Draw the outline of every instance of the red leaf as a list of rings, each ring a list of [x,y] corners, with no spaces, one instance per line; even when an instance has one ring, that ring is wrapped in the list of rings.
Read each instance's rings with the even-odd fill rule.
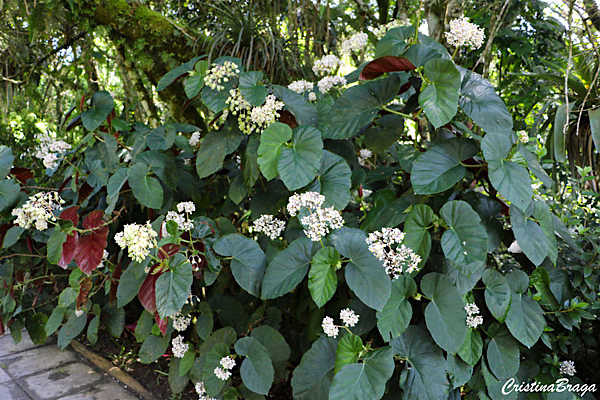
[[[298,124],[293,114],[292,113],[286,110],[284,110],[279,112],[280,114],[279,122],[285,123],[293,129],[297,127],[299,125]]]
[[[147,311],[154,314],[157,310],[156,306],[155,289],[155,283],[158,278],[162,273],[153,275],[149,274],[144,281],[141,286],[138,293],[138,298],[140,302]],[[155,266],[151,267],[154,268]]]
[[[81,309],[83,305],[87,302],[88,296],[89,293],[92,287],[92,282],[90,278],[84,278],[80,285],[80,290],[79,294],[76,299],[76,304],[78,309]]]
[[[80,188],[78,194],[78,202],[81,203],[93,192],[94,188],[91,186],[86,182],[84,182]]]
[[[372,80],[382,75],[387,72],[407,71],[417,69],[412,62],[406,58],[394,56],[384,56],[369,62],[363,69],[359,78],[362,80]]]
[[[79,222],[79,217],[78,212],[79,206],[73,206],[63,210],[59,216],[60,219],[72,221],[74,226],[77,226]]]
[[[154,315],[155,320],[160,330],[163,335],[166,335],[166,332],[168,324],[168,317],[164,318],[165,319],[160,319],[158,312],[155,312]]]
[[[167,244],[163,246],[162,246],[160,251],[158,251],[158,258],[161,260],[172,257],[175,254],[179,252],[180,246],[175,244]]]
[[[105,223],[102,219],[104,213],[101,209],[88,214],[83,222],[84,229],[94,229],[91,233],[79,237],[75,250],[74,259],[81,270],[88,275],[101,263],[103,256],[103,252],[107,245],[107,236],[109,230],[107,226],[101,226]]]
[[[16,179],[25,184],[27,180],[33,178],[34,176],[30,169],[19,167],[14,167],[10,169],[10,174],[15,175]]]
[[[74,256],[78,241],[78,233],[73,231],[71,236],[67,236],[67,240],[63,244],[61,258],[58,265],[64,269],[66,269],[70,263]]]

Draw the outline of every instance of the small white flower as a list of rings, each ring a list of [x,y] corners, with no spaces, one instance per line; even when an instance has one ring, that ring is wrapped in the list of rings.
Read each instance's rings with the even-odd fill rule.
[[[189,140],[189,144],[191,147],[195,147],[200,141],[201,132],[200,131],[197,131],[193,132],[191,137]]]
[[[382,260],[386,271],[393,279],[397,279],[402,273],[411,273],[417,270],[422,258],[411,249],[402,244],[405,234],[397,228],[382,228],[381,230],[371,233],[366,240],[370,250],[381,262]],[[393,245],[401,245],[395,247]]]
[[[474,329],[476,328],[483,323],[483,319],[481,316],[477,316],[473,317],[474,316],[468,316],[466,320],[466,322],[467,326]]]
[[[318,209],[314,212],[311,211],[311,214],[302,218],[301,221],[302,225],[309,227],[303,231],[312,241],[319,241],[323,237],[327,235],[331,230],[340,228],[344,225],[344,221],[340,212],[331,207],[330,208]]]
[[[340,318],[347,327],[353,327],[357,324],[359,319],[359,315],[356,315],[353,310],[347,308],[340,311]]]
[[[366,33],[356,33],[342,43],[342,54],[349,54],[353,51],[361,50],[367,45],[368,36]]]
[[[518,134],[519,141],[524,144],[530,143],[529,142],[529,136],[527,132],[525,131],[520,131],[516,134]]]
[[[205,387],[203,382],[201,381],[195,384],[195,389],[197,393],[197,394],[202,395],[206,393]]]
[[[293,82],[288,85],[288,89],[289,89],[300,94],[304,93],[306,91],[312,91],[314,84],[311,82],[304,80],[299,80]]]
[[[385,34],[388,30],[399,27],[404,26],[411,25],[409,21],[401,19],[396,19],[392,21],[381,27],[375,29],[373,32],[378,39],[381,39]]]
[[[560,374],[574,376],[576,372],[574,361],[562,361],[560,364]]]
[[[273,240],[280,236],[282,231],[285,229],[285,222],[276,218],[272,215],[265,214],[261,216],[261,217],[254,221],[253,226],[256,231],[263,233]]]
[[[61,204],[65,201],[59,196],[58,192],[52,191],[50,192],[40,192],[30,197],[20,208],[16,208],[11,211],[11,214],[17,218],[14,222],[21,227],[27,229],[35,225],[37,230],[45,230],[48,226],[48,221],[56,221],[53,211],[62,208]]]
[[[150,248],[155,246],[156,242],[154,238],[157,234],[152,228],[148,221],[146,225],[134,224],[125,225],[123,232],[117,233],[114,238],[116,243],[123,249],[128,248],[129,257],[138,262],[142,262],[148,255],[150,251]]]
[[[41,142],[36,148],[35,157],[42,160],[45,167],[51,169],[55,168],[58,163],[59,155],[61,155],[71,148],[71,145],[61,140],[57,140],[46,133],[35,136]]]
[[[368,158],[369,159],[372,155],[372,151],[368,149],[364,148],[366,149],[361,149],[359,152],[358,161],[359,165],[364,166]]]
[[[189,201],[190,202],[182,202],[177,205],[177,209],[179,213],[180,212],[193,213],[196,209],[195,205],[193,202]]]
[[[217,377],[218,378],[225,381],[231,377],[231,372],[227,370],[220,367],[216,367],[214,370],[214,373]]]
[[[464,46],[468,46],[472,50],[477,50],[482,46],[485,36],[484,31],[474,24],[469,22],[468,17],[460,17],[462,18],[455,19],[450,22],[450,31],[446,33],[446,37],[450,45],[455,47]]]
[[[516,240],[509,246],[508,251],[508,252],[513,253],[523,253],[523,252]]]
[[[172,347],[173,355],[177,358],[183,358],[185,354],[189,349],[189,344],[183,342],[183,336],[179,335],[177,337],[172,340]]]
[[[225,356],[227,357],[223,357],[220,361],[221,366],[226,369],[229,370],[231,370],[236,364],[236,363],[233,357],[229,356]]]
[[[208,71],[204,79],[204,83],[209,87],[214,90],[220,91],[225,87],[220,84],[228,82],[230,77],[236,76],[240,71],[238,65],[230,61],[226,61],[221,65],[213,64],[212,68]]]
[[[318,88],[321,93],[325,94],[329,92],[333,86],[342,86],[346,84],[347,82],[345,78],[344,77],[336,76],[327,76],[323,78],[317,83]]]
[[[185,316],[179,313],[178,313],[173,316],[173,328],[178,331],[181,332],[185,331],[188,327],[191,322],[191,317],[189,316]]]
[[[470,316],[474,314],[479,314],[480,311],[479,310],[478,306],[474,303],[468,303],[464,308],[468,315]]]
[[[331,317],[325,317],[322,322],[322,327],[324,332],[327,336],[335,338],[339,333],[339,329],[338,327],[334,325],[333,320]]]
[[[184,158],[183,161],[184,165],[187,166],[191,166],[192,158]]]
[[[299,210],[303,207],[311,209],[319,209],[325,201],[325,196],[322,195],[316,192],[307,192],[300,194],[295,194],[290,197],[288,201],[287,208],[288,213],[292,216],[296,216]]]
[[[316,93],[312,92],[311,91],[308,95],[308,100],[312,102],[317,101],[317,98]]]
[[[327,55],[320,59],[316,61],[313,67],[313,72],[318,75],[319,74],[323,75],[332,73],[337,68],[345,65],[344,62],[334,55]]]
[[[81,309],[76,309],[75,311],[75,315],[76,317],[80,317],[84,315],[85,313],[85,311]]]

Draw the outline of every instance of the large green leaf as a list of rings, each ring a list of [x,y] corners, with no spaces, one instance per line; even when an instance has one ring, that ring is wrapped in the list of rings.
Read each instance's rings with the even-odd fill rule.
[[[311,296],[319,308],[329,301],[337,289],[337,281],[336,268],[339,264],[340,258],[338,251],[330,247],[325,247],[320,249],[313,256],[309,273],[308,287],[310,291]]]
[[[347,333],[340,339],[336,352],[336,359],[334,372],[336,373],[345,366],[353,363],[357,363],[359,355],[363,350],[363,345],[362,341],[359,336],[355,335],[351,333]]]
[[[459,91],[461,83],[461,77],[459,72],[452,61],[435,58],[424,64],[423,71],[424,75],[431,83],[419,94],[419,103],[424,110],[427,117],[436,129],[446,124],[453,118],[457,111],[457,107],[459,99]]]
[[[534,201],[534,209],[533,216],[538,222],[548,242],[548,251],[547,256],[553,264],[556,264],[558,253],[558,246],[555,233],[554,232],[554,226],[553,215],[548,205],[543,201]]]
[[[227,382],[227,380],[223,380],[217,377],[213,371],[217,368],[221,368],[220,360],[224,357],[230,356],[229,346],[224,343],[216,343],[207,354],[203,370],[203,381],[205,385],[206,392],[211,396],[217,396],[221,391]]]
[[[489,178],[492,184],[505,198],[518,207],[524,210],[531,204],[533,194],[530,177],[528,171],[522,166],[518,164],[504,159],[509,153],[511,146],[510,138],[507,134],[489,133],[482,139],[482,150],[488,163]]]
[[[433,338],[437,344],[449,353],[455,354],[463,343],[466,337],[467,332],[466,319],[467,315],[463,307],[463,303],[459,293],[452,281],[448,276],[437,273],[429,273],[423,277],[420,284],[423,294],[432,300],[425,309],[425,318],[427,326]]]
[[[53,233],[48,240],[47,247],[47,261],[52,264],[58,264],[61,258],[63,246],[63,243],[67,240],[67,236],[61,229],[56,229]]]
[[[600,149],[600,108],[596,108],[598,109],[588,111],[588,115],[590,120],[590,125],[593,141],[596,149]],[[2,175],[0,172],[0,178]]]
[[[483,343],[481,336],[478,330],[472,329],[467,329],[467,335],[464,342],[458,350],[458,354],[461,358],[463,360],[470,365],[474,365],[478,362],[482,355]]]
[[[258,243],[253,240],[238,234],[229,234],[219,239],[213,246],[213,250],[220,255],[232,258],[230,266],[235,279],[242,288],[251,294],[258,297],[260,296],[260,290],[266,266],[266,258]]]
[[[402,399],[407,400],[419,399],[420,400],[433,400],[446,399],[450,388],[450,384],[447,378],[446,369],[446,361],[442,354],[442,350],[433,343],[431,338],[427,332],[415,325],[410,325],[405,332],[391,342],[394,352],[407,360],[411,367],[410,369],[404,369],[402,373],[401,386],[403,390]]]
[[[266,87],[259,82],[263,79],[263,73],[258,71],[250,71],[239,74],[239,87],[242,97],[253,106],[260,106],[264,103],[267,93]]]
[[[81,114],[81,120],[85,129],[92,131],[98,128],[107,118],[113,109],[114,103],[113,99],[109,92],[105,91],[99,91],[92,96],[91,107]]]
[[[242,169],[245,186],[249,189],[252,188],[260,176],[260,170],[258,162],[258,149],[260,144],[259,135],[255,134],[249,136],[248,142],[242,155]]]
[[[486,287],[485,292],[485,297],[486,305],[493,316],[500,322],[504,322],[511,302],[511,291],[505,277],[497,271],[491,268],[485,270],[482,277],[484,283]]]
[[[61,328],[58,335],[57,343],[58,347],[62,350],[66,348],[72,340],[76,337],[82,332],[85,327],[87,323],[87,315],[77,316],[75,312],[73,312],[65,324]]]
[[[469,204],[463,201],[451,201],[444,204],[440,211],[440,215],[448,225],[449,229],[442,235],[441,243],[444,254],[450,261],[453,267],[469,278],[473,273],[484,267],[487,256],[487,234],[481,223],[479,215],[473,210]]]
[[[349,202],[350,198],[351,179],[352,173],[349,166],[343,158],[324,149],[321,162],[321,166],[316,179],[307,189],[311,191],[315,191],[320,193],[325,196],[327,203],[339,210],[343,210]]]
[[[196,331],[199,337],[203,340],[207,340],[213,329],[214,323],[212,312],[210,305],[206,302],[201,302],[198,306],[198,310],[200,314],[197,318],[195,325]]]
[[[146,143],[151,151],[160,151],[169,149],[173,144],[176,137],[176,133],[174,127],[170,125],[161,126],[152,130],[146,134]]]
[[[423,266],[428,259],[431,248],[431,236],[428,229],[432,222],[434,214],[430,207],[426,205],[419,204],[414,206],[407,216],[405,221],[404,228],[405,237],[403,243],[410,248],[416,253],[421,256],[422,261],[419,266]]]
[[[278,175],[278,171],[277,167],[283,144],[289,141],[293,135],[292,129],[288,125],[278,122],[276,122],[271,124],[268,128],[263,131],[260,137],[260,144],[258,148],[258,158],[257,160],[261,171],[267,180],[270,180],[274,178]]]
[[[135,197],[140,203],[142,205],[149,208],[158,209],[162,208],[163,198],[163,189],[162,187],[156,178],[148,176],[150,172],[150,167],[144,163],[140,162],[137,162],[130,166],[127,171],[128,181]]]
[[[285,87],[277,85],[272,85],[273,92],[278,99],[285,103],[285,108],[291,112],[299,125],[306,125],[317,126],[319,115],[317,108],[307,100],[304,96],[293,91]]]
[[[251,336],[259,341],[265,348],[269,354],[271,359],[274,364],[280,364],[284,363],[289,359],[291,352],[290,347],[281,333],[274,328],[268,325],[262,325],[253,329],[251,333]]]
[[[262,281],[262,299],[271,299],[279,297],[293,290],[304,278],[309,269],[310,262],[319,247],[319,243],[312,242],[308,237],[303,237],[292,241],[287,248],[277,254],[269,264],[266,269],[264,277]]]
[[[159,91],[163,90],[177,79],[182,76],[187,74],[194,69],[195,63],[202,57],[194,57],[193,59],[171,70],[163,76],[162,76],[157,85],[156,90]]]
[[[119,284],[117,288],[117,304],[119,308],[123,307],[133,300],[138,293],[140,288],[146,277],[145,273],[137,276],[134,266],[130,266],[122,273],[119,280]]]
[[[455,389],[460,387],[467,383],[471,377],[473,372],[473,367],[464,361],[456,355],[452,355],[448,354],[446,362],[447,360],[448,375],[452,384],[452,388]],[[453,399],[450,396],[449,399]]]
[[[379,349],[366,355],[363,363],[355,363],[344,366],[334,377],[329,394],[329,400],[377,400],[382,398],[384,394],[386,383],[393,374],[394,368],[393,352],[391,346],[387,346]]]
[[[190,295],[193,278],[192,267],[185,256],[181,253],[178,253],[169,260],[170,269],[164,273],[156,280],[155,287],[156,304],[157,310],[161,318],[169,317],[179,312]]]
[[[361,301],[370,307],[376,310],[382,310],[386,303],[390,295],[391,289],[391,282],[381,262],[370,252],[366,243],[367,234],[363,231],[358,229],[344,227],[332,233],[330,237],[339,253],[350,260],[345,268],[345,277],[348,285]]]
[[[8,174],[13,165],[14,157],[13,153],[11,148],[4,146],[0,146],[0,180],[4,179]]]
[[[336,340],[323,336],[313,343],[312,347],[302,357],[300,364],[295,368],[291,382],[293,393],[294,400],[329,400],[329,390],[333,379],[336,356]]]
[[[240,370],[240,374],[243,382],[247,388],[256,393],[260,394],[267,395],[272,384],[274,376],[274,371],[271,359],[267,351],[261,343],[256,339],[252,337],[245,337],[238,340],[235,345],[235,349],[238,354],[246,357],[242,363]]]
[[[157,359],[165,353],[170,343],[171,336],[169,333],[165,336],[156,336],[152,334],[145,339],[139,352],[139,359],[142,364],[149,364]]]
[[[513,125],[512,117],[507,108],[503,100],[495,93],[493,85],[489,81],[478,74],[458,67],[464,75],[462,80],[459,103],[461,108],[465,113],[469,117],[486,132],[501,132],[508,135],[512,129]]]
[[[200,148],[198,151],[196,161],[196,169],[199,177],[204,178],[216,172],[222,168],[223,162],[226,155],[226,143],[221,131],[212,131],[207,134],[202,141]]]
[[[449,189],[462,179],[465,175],[467,169],[460,163],[476,155],[479,150],[477,144],[472,140],[461,138],[451,138],[433,146],[415,160],[411,172],[411,179],[415,194],[435,194]]]
[[[206,60],[198,61],[194,67],[196,74],[190,76],[185,80],[184,87],[185,92],[188,99],[192,99],[198,95],[204,86],[204,79],[209,66],[208,62]],[[160,86],[160,80],[159,83]]]
[[[517,341],[513,338],[508,330],[505,326],[496,323],[488,328],[488,335],[491,339],[488,343],[486,356],[489,363],[489,367],[491,371],[498,380],[508,379],[515,376],[519,369],[519,349]]]
[[[554,157],[556,161],[561,162],[566,162],[567,160],[566,154],[565,125],[568,121],[568,112],[566,104],[561,104],[556,111],[555,118],[553,124],[553,133],[552,137],[553,145]],[[568,133],[568,128],[566,130]]]
[[[351,87],[348,89],[339,97],[331,108],[324,123],[323,134],[323,138],[336,139],[344,139],[349,138],[358,133],[361,128],[371,122],[378,113],[380,109],[394,99],[398,92],[400,87],[400,79],[395,73],[386,78]]]
[[[537,302],[530,297],[525,293],[528,287],[529,281],[527,274],[519,270],[515,270],[506,275],[507,282],[511,288],[511,303],[506,320],[506,324],[512,335],[524,345],[530,348],[537,342],[541,335],[546,324],[543,311]]]
[[[0,213],[13,206],[17,203],[20,197],[20,193],[21,189],[18,183],[17,183],[12,179],[8,179],[0,181]]]
[[[411,38],[414,34],[414,27],[410,26],[403,27],[399,27],[388,30],[382,38],[377,43],[375,51],[375,59],[384,56],[399,56],[406,47],[406,39]]]
[[[402,275],[397,279],[392,281],[390,297],[381,311],[377,312],[377,326],[380,333],[386,343],[397,337],[406,330],[412,317],[412,307],[408,299],[415,294],[417,289],[414,280],[409,276]]]
[[[512,228],[517,242],[525,254],[534,265],[539,266],[544,260],[548,254],[548,249],[549,245],[548,240],[541,226],[534,221],[525,216],[525,215],[519,208],[511,207],[510,212]]]
[[[307,126],[300,126],[293,131],[293,135],[291,141],[291,146],[282,150],[279,156],[277,166],[279,174],[286,187],[291,191],[299,189],[309,184],[314,178],[321,165],[321,161],[323,144],[320,131],[313,127]]]

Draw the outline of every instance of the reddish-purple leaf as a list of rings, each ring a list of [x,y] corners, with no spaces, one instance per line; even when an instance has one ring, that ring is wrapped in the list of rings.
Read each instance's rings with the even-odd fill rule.
[[[180,248],[180,246],[175,244],[167,244],[162,246],[158,252],[158,258],[161,260],[172,257],[175,254],[179,252]]]
[[[101,209],[89,214],[83,221],[83,228],[93,230],[91,232],[79,237],[75,250],[74,258],[79,268],[85,273],[89,275],[92,271],[98,267],[102,261],[104,249],[107,247],[107,236],[109,230],[107,226],[101,226],[105,223],[102,219],[104,213]]]
[[[149,274],[144,281],[141,286],[138,293],[138,298],[140,302],[147,311],[154,314],[157,310],[156,305],[155,286],[156,281],[161,274],[154,274],[156,275]]]
[[[71,236],[67,236],[67,240],[63,243],[62,250],[61,258],[59,261],[58,265],[64,269],[66,269],[72,260],[74,256],[78,241],[78,233],[73,231]]]
[[[160,319],[158,312],[155,312],[154,315],[155,320],[160,330],[163,335],[166,335],[166,331],[168,326],[168,317],[164,318],[165,319]]]
[[[74,226],[77,226],[79,222],[79,217],[78,212],[79,206],[73,206],[63,210],[59,216],[60,219],[72,221]]]
[[[383,56],[368,63],[363,69],[359,78],[362,80],[372,80],[388,72],[408,71],[416,69],[415,65],[409,60],[407,58],[395,56]]]

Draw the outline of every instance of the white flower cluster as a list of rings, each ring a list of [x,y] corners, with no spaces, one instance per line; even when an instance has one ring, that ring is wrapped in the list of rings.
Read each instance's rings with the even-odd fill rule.
[[[104,250],[103,251],[103,257],[100,264],[99,264],[97,268],[100,269],[104,267],[104,261],[108,260],[109,254],[106,249]]]
[[[275,96],[271,94],[266,97],[266,100],[264,105],[258,107],[254,107],[251,112],[251,119],[255,126],[253,130],[261,131],[265,129],[277,119],[280,115],[277,111],[281,110],[285,105],[282,101],[277,101]]]
[[[331,88],[336,85],[340,86],[344,86],[347,82],[345,78],[344,77],[336,76],[327,76],[323,78],[317,83],[320,92],[324,94],[328,93]]]
[[[249,134],[253,131],[253,126],[251,117],[252,105],[243,98],[239,89],[238,88],[230,90],[228,99],[226,100],[226,104],[228,104],[231,114],[238,117],[238,123],[240,130],[245,133]]]
[[[340,311],[340,318],[346,327],[353,327],[357,324],[359,319],[359,315],[355,314],[353,310],[347,308]],[[322,327],[324,332],[327,336],[335,338],[339,333],[339,326],[334,324],[334,321],[331,317],[325,316],[322,321]]]
[[[192,202],[182,202],[177,205],[178,213],[174,211],[169,211],[166,216],[161,228],[161,233],[163,238],[169,236],[166,225],[167,221],[175,221],[180,231],[188,231],[194,228],[194,222],[189,219],[189,214],[195,211],[195,204]],[[184,216],[183,212],[187,213]]]
[[[315,85],[311,82],[304,80],[299,80],[293,82],[288,85],[288,89],[300,94],[304,93],[306,91],[312,91],[314,86]]]
[[[342,54],[349,54],[353,51],[358,51],[363,49],[367,45],[368,35],[365,33],[356,33],[342,43]]]
[[[191,316],[185,316],[179,313],[178,313],[173,316],[173,328],[178,331],[181,332],[185,331],[187,329],[191,322]]]
[[[191,147],[196,147],[200,140],[201,133],[200,131],[196,131],[194,132],[193,132],[191,137],[188,142]]]
[[[324,236],[328,234],[330,230],[341,228],[345,224],[340,212],[336,210],[332,207],[328,208],[320,208],[325,200],[324,196],[315,192],[307,192],[300,194],[295,194],[289,198],[287,207],[288,213],[292,216],[296,216],[298,212],[302,207],[307,208],[310,214],[301,218],[302,225],[309,227],[303,231],[312,241],[318,241]]]
[[[238,65],[230,61],[226,61],[221,65],[213,64],[213,66],[207,73],[204,79],[204,83],[209,87],[214,90],[219,91],[225,89],[220,83],[225,83],[229,81],[229,78],[237,75],[240,71]]]
[[[447,39],[449,44],[456,47],[463,46],[467,46],[472,50],[477,50],[482,46],[485,36],[483,29],[480,29],[477,25],[470,23],[468,17],[462,17],[451,21],[450,22],[450,31],[445,33]]]
[[[517,242],[516,239],[508,248],[507,250],[508,252],[517,254],[519,253],[523,253],[523,252],[520,246]]]
[[[308,192],[300,194],[295,194],[290,197],[288,201],[287,208],[288,213],[292,216],[296,216],[298,212],[302,207],[311,208],[320,208],[325,200],[324,196],[318,193],[314,192]]]
[[[574,361],[562,361],[560,364],[560,374],[574,376],[576,372]]]
[[[64,153],[68,150],[71,149],[71,145],[65,142],[60,140],[56,140],[47,134],[42,134],[37,136],[37,137],[40,142],[39,146],[37,146],[34,156],[39,159],[42,159],[45,167],[51,169],[56,167],[58,159],[58,156]]]
[[[520,131],[517,133],[519,141],[524,144],[528,144],[529,142],[529,136],[527,132],[525,131]]]
[[[253,222],[253,228],[257,231],[263,233],[273,240],[280,236],[282,231],[285,229],[285,222],[281,220],[276,218],[272,215],[265,214]]]
[[[177,358],[183,358],[185,354],[189,349],[189,344],[183,342],[183,335],[179,335],[173,339],[172,340],[172,347],[173,355]]]
[[[222,380],[228,380],[231,376],[231,369],[236,365],[234,358],[230,356],[225,356],[220,361],[221,367],[215,367],[214,373],[218,378]]]
[[[466,322],[467,326],[474,329],[476,328],[483,323],[483,319],[482,316],[477,316],[478,313],[479,315],[479,309],[475,303],[468,303],[464,308],[468,315]]]
[[[82,309],[76,309],[75,311],[75,315],[76,317],[80,317],[84,315],[85,314],[87,313]]]
[[[411,273],[418,270],[418,266],[421,261],[421,257],[415,253],[409,248],[402,244],[405,234],[397,228],[382,228],[382,230],[371,233],[366,240],[370,250],[379,260],[384,262],[384,266],[386,271],[393,279],[397,279],[401,273]],[[395,244],[400,245],[395,248],[391,246]]]
[[[146,225],[136,224],[136,223],[125,225],[123,232],[120,232],[115,235],[115,242],[123,249],[128,248],[129,257],[138,262],[142,262],[146,258],[150,251],[150,248],[156,245],[156,242],[154,238],[157,234],[152,228],[148,221]]]
[[[187,202],[182,202],[177,205],[177,209],[179,213],[180,212],[193,213],[196,209],[195,205],[193,202],[189,201]]]
[[[26,229],[34,225],[37,230],[44,230],[48,228],[48,221],[56,221],[56,217],[53,215],[53,211],[61,208],[61,204],[65,201],[59,196],[58,192],[53,191],[51,192],[41,192],[31,196],[23,206],[12,210],[11,214],[17,217],[15,223],[21,227]]]
[[[347,308],[340,311],[340,318],[347,327],[353,327],[357,324],[359,319],[359,315],[355,314],[353,310]]]
[[[203,381],[196,383],[195,388],[196,391],[199,396],[199,400],[217,400],[207,395]]]
[[[394,19],[396,20],[391,21],[385,25],[375,29],[374,30],[373,32],[378,39],[380,39],[391,29],[396,28],[402,26],[410,25],[410,22],[408,21],[403,20],[399,19]]]
[[[314,210],[311,210],[311,214],[301,218],[302,225],[309,227],[303,231],[312,241],[318,241],[329,233],[329,231],[343,227],[344,221],[340,212],[334,209],[334,207],[322,208]]]
[[[366,160],[372,156],[372,151],[368,149],[364,148],[366,149],[362,149],[359,151],[358,162],[361,166],[364,166],[366,162]]]
[[[316,93],[312,92],[311,91],[308,95],[308,100],[312,102],[316,101],[317,100],[317,96]]]
[[[327,55],[316,61],[312,69],[315,74],[319,75],[319,74],[323,75],[333,73],[337,68],[345,65],[344,62],[334,55]]]

